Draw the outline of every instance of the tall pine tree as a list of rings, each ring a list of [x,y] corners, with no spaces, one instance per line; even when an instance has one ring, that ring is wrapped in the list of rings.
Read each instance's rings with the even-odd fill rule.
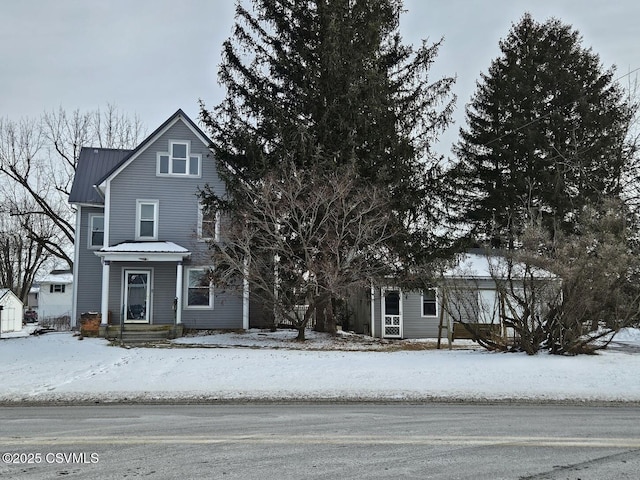
[[[219,79],[227,92],[225,100],[210,111],[203,105],[200,118],[210,131],[219,170],[224,177],[231,202],[237,201],[238,182],[254,182],[291,164],[299,168],[322,166],[329,171],[354,164],[363,188],[372,185],[389,190],[392,199],[389,207],[406,227],[406,236],[397,239],[396,248],[404,247],[402,255],[407,257],[430,250],[414,250],[414,246],[428,238],[417,225],[433,225],[437,221],[439,158],[431,149],[438,135],[449,123],[454,100],[450,93],[454,78],[431,80],[427,73],[437,54],[439,43],[414,48],[403,44],[398,31],[402,2],[398,0],[252,0],[250,8],[238,2],[233,36],[224,43]],[[285,180],[288,172],[280,172]]]
[[[397,232],[386,240],[384,257],[399,260],[389,263],[389,271],[398,264],[407,265],[431,253],[440,245],[420,227],[435,225],[441,159],[431,151],[431,145],[450,120],[454,98],[449,94],[453,78],[431,81],[427,74],[440,45],[404,46],[398,32],[401,0],[253,0],[249,9],[238,2],[233,36],[224,43],[219,79],[227,91],[225,100],[210,112],[202,105],[201,118],[209,128],[220,173],[228,186],[224,199],[209,191],[204,198],[212,206],[225,209],[237,226],[243,219],[233,217],[242,211],[245,219],[253,216],[257,192],[265,178],[279,178],[285,188],[293,174],[306,177],[313,171],[306,195],[312,197],[322,190],[314,185],[328,182],[327,174],[336,171],[352,177],[353,199],[343,198],[341,202],[354,204],[359,191],[380,191],[386,200],[381,216],[395,223],[379,229]],[[327,265],[332,259],[353,258],[364,253],[358,228],[373,212],[362,213],[362,222],[348,222],[353,230],[351,239],[343,218],[311,250],[301,244],[297,254],[289,248],[286,254],[300,257],[288,263],[272,245],[255,245],[263,236],[244,231],[240,236],[253,238],[254,245],[241,254],[279,259],[276,283],[284,289],[287,278],[297,291],[324,291],[317,309],[328,312],[325,316],[331,324],[332,297],[340,294],[332,285],[338,284],[329,272],[358,279],[358,272],[344,271],[344,265]],[[324,213],[310,212],[308,218],[298,218],[299,225],[292,225],[286,207],[281,212],[280,233],[290,244],[309,223],[328,216]],[[340,237],[342,253],[336,256],[332,247]],[[220,257],[239,259],[227,250]],[[261,258],[250,258],[251,265],[261,264]],[[299,265],[288,272],[283,271],[287,264]],[[322,272],[312,265],[325,264]],[[284,232],[283,225],[291,226],[291,232]],[[364,270],[359,277],[368,282]],[[315,285],[300,287],[311,281]]]
[[[460,199],[461,221],[472,225],[477,238],[512,248],[527,222],[540,222],[551,235],[572,232],[580,212],[585,205],[600,203],[604,198],[620,194],[622,176],[629,160],[624,145],[632,108],[626,101],[621,87],[614,81],[614,69],[603,70],[598,55],[583,47],[580,33],[555,18],[539,24],[527,13],[518,23],[513,25],[506,39],[500,42],[501,55],[492,62],[487,74],[483,74],[466,113],[467,127],[460,131],[461,138],[454,150],[458,159],[450,174]]]

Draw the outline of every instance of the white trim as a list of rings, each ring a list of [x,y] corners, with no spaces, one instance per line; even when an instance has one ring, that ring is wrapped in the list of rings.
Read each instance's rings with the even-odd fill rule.
[[[136,199],[136,214],[135,237],[136,240],[149,241],[153,241],[158,239],[158,234],[159,228],[158,224],[159,214],[159,200]],[[141,221],[149,221],[149,219],[142,219],[141,216],[142,205],[154,205],[153,231],[153,235],[151,237],[147,236],[141,236],[140,230],[140,225]]]
[[[106,185],[105,194],[104,214],[105,220],[104,248],[110,245],[110,225],[111,203],[110,195],[111,191],[111,183],[109,180]]]
[[[120,304],[121,314],[121,322],[128,323],[152,324],[153,312],[153,294],[154,272],[154,267],[144,268],[133,268],[125,266],[122,270],[121,282],[122,286],[121,291],[121,300]],[[127,320],[127,314],[124,309],[128,295],[127,294],[127,273],[140,274],[144,273],[148,275],[148,280],[146,296],[146,302],[145,319],[141,320]]]
[[[110,268],[110,262],[103,259],[102,264],[102,274],[101,297],[101,325],[107,325],[108,323],[109,290]]]
[[[104,213],[94,213],[88,215],[88,228],[87,249],[94,250],[102,248],[104,245],[105,218]],[[102,217],[103,221],[103,243],[94,245],[92,243],[93,223],[93,219],[98,217]]]
[[[78,284],[78,272],[79,266],[80,248],[76,247],[74,251],[73,277],[75,281],[72,284],[72,315],[70,324],[72,329],[77,326],[77,320]],[[76,217],[76,221],[74,239],[74,244],[78,247],[81,243],[81,226],[82,206],[77,204]]]
[[[189,305],[189,288],[190,272],[194,270],[199,270],[205,272],[212,267],[208,266],[191,266],[186,268],[185,267],[184,282],[184,300],[183,305],[184,309],[189,310],[213,310],[215,304],[214,291],[214,287],[212,282],[209,283],[209,305]]]
[[[182,289],[184,274],[183,276],[184,269],[183,262],[177,262],[176,271],[176,295],[174,304],[175,312],[175,321],[178,325],[182,323],[182,314],[183,292],[183,287]]]
[[[181,261],[191,255],[191,252],[187,252],[183,253],[179,252],[113,252],[95,251],[96,255],[110,261],[121,262],[176,262]]]
[[[370,306],[371,314],[370,312],[371,332],[371,336],[375,338],[375,290],[376,292],[373,282],[371,283],[370,292]]]
[[[420,294],[421,299],[420,306],[421,314],[421,318],[427,318],[431,319],[434,318],[438,318],[439,310],[440,308],[438,300],[438,288],[432,287],[421,290],[421,296]],[[434,300],[435,306],[435,315],[424,315],[424,293],[426,290],[430,290],[434,291],[435,296]]]
[[[216,211],[215,216],[214,233],[214,237],[208,237],[203,235],[203,207],[202,203],[198,200],[198,208],[197,231],[197,237],[198,241],[210,241],[212,240],[216,242],[220,242],[220,230],[221,216],[219,211]]]
[[[250,289],[248,275],[249,277],[249,261],[248,256],[245,256],[243,263],[243,302],[242,321],[244,330],[249,330],[249,318],[250,296]]]
[[[202,155],[198,153],[192,153],[191,140],[168,140],[168,151],[160,151],[156,153],[156,176],[166,177],[189,178],[201,178],[202,174]],[[174,162],[176,158],[173,155],[173,149],[175,145],[184,145],[186,158],[184,156],[185,166],[185,173],[176,173],[174,170]],[[197,158],[197,173],[195,174],[190,173],[190,163],[192,158]],[[167,157],[167,172],[161,172],[161,157]],[[184,159],[179,156],[180,161]]]

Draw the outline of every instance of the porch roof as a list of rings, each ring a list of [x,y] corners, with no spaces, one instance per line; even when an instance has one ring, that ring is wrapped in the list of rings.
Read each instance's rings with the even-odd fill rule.
[[[150,242],[123,242],[119,244],[102,248],[94,253],[108,261],[139,261],[143,262],[150,261],[170,261],[177,262],[189,257],[192,253],[186,248],[173,242],[159,241],[154,241]]]

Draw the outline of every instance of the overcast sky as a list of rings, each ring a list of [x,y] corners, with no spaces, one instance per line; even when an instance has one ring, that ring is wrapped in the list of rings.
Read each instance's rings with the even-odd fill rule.
[[[196,121],[199,97],[211,106],[220,101],[224,93],[215,80],[222,42],[230,35],[233,22],[234,0],[0,0],[0,56],[2,63],[0,78],[0,116],[12,119],[39,116],[43,111],[57,108],[91,110],[114,103],[122,112],[138,115],[150,132],[180,107]],[[539,22],[553,16],[577,28],[583,36],[583,44],[598,53],[604,66],[617,65],[620,77],[640,67],[640,1],[630,0],[405,0],[406,13],[402,17],[402,34],[406,43],[416,44],[423,39],[434,41],[444,36],[444,43],[432,71],[434,78],[455,74],[458,79],[454,90],[458,97],[456,125],[443,139],[447,151],[463,119],[464,106],[470,99],[480,72],[486,72],[491,60],[499,54],[498,41],[506,36],[512,24],[528,10]]]

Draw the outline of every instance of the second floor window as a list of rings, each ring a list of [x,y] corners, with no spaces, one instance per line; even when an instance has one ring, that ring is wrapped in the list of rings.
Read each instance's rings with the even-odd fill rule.
[[[50,287],[50,293],[65,293],[65,285],[63,284],[51,284]]]
[[[169,141],[169,152],[162,152],[158,153],[157,175],[168,175],[183,176],[200,177],[201,155],[190,152],[190,142]]]
[[[137,207],[136,232],[136,240],[157,240],[158,234],[158,200],[137,200]]]
[[[104,240],[104,216],[100,215],[94,215],[90,217],[89,248],[99,248],[103,246]]]
[[[206,210],[200,201],[198,204],[198,228],[197,232],[199,240],[210,240],[219,241],[220,237],[220,217],[219,212],[212,210]]]

